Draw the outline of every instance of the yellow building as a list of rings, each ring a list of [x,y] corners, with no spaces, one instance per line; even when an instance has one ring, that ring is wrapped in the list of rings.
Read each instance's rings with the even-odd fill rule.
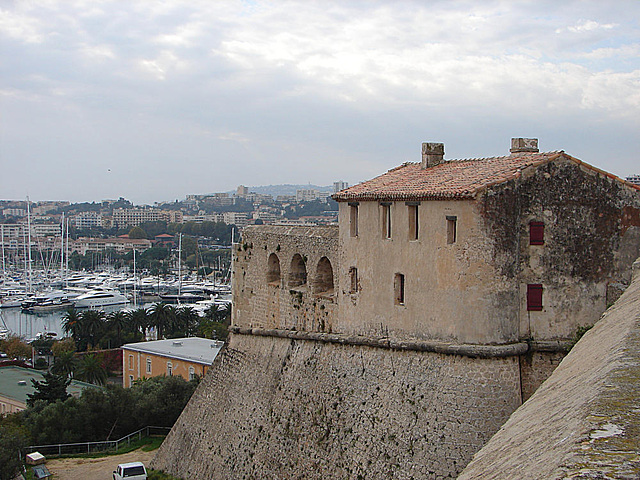
[[[137,379],[163,375],[178,375],[189,381],[197,376],[203,377],[224,344],[220,341],[196,337],[183,338],[142,342],[123,345],[123,387],[131,387],[133,383]]]

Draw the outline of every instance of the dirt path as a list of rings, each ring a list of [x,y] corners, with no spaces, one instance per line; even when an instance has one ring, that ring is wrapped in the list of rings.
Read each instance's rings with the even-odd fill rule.
[[[116,455],[99,458],[71,458],[47,460],[46,465],[49,470],[54,476],[55,480],[103,480],[107,480],[112,479],[112,473],[118,464],[136,461],[141,461],[147,466],[155,454],[156,450],[145,452],[139,449],[132,452],[120,455]]]

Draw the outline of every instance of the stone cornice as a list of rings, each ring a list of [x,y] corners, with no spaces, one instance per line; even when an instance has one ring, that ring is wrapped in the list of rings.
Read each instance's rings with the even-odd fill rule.
[[[566,352],[569,348],[568,342],[520,342],[500,345],[462,344],[425,340],[396,340],[385,337],[377,337],[331,333],[312,332],[278,329],[251,328],[247,327],[231,326],[229,331],[234,334],[264,336],[350,345],[390,349],[429,352],[451,355],[458,355],[476,358],[493,358],[517,356],[533,351],[555,352],[562,351]]]

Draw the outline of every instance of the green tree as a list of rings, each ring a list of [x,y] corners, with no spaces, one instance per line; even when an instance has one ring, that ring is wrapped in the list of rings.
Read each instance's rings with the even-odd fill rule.
[[[102,360],[99,355],[91,354],[85,354],[80,363],[78,370],[78,378],[87,382],[98,385],[104,385],[107,378],[107,373],[102,364]]]
[[[72,352],[72,353],[76,351],[76,347],[75,342],[72,338],[65,338],[54,342],[51,349],[54,357],[60,357],[63,353],[68,352]]]
[[[28,439],[26,428],[14,425],[8,422],[2,422],[0,425],[0,480],[11,480],[17,476],[22,466],[21,449],[27,445]]]
[[[122,310],[112,312],[107,315],[107,325],[111,328],[116,332],[117,346],[118,347],[122,345],[122,331],[126,328],[128,324],[128,320],[126,314]]]
[[[101,336],[104,331],[105,325],[105,314],[103,311],[95,310],[88,310],[83,312],[79,315],[81,327],[80,328],[82,340],[88,342],[92,347],[96,345]]]
[[[149,313],[146,308],[141,307],[134,310],[129,311],[125,313],[128,319],[128,326],[132,332],[139,333],[144,336],[146,332],[146,329],[150,326],[150,322]]]
[[[2,341],[0,347],[10,358],[23,359],[27,359],[31,357],[32,352],[32,348],[28,345],[19,337],[15,336],[12,336],[7,339]]]
[[[147,233],[144,229],[139,226],[136,226],[131,229],[128,233],[129,238],[132,239],[146,239],[147,237]]]
[[[52,373],[63,376],[71,378],[78,366],[78,362],[73,351],[63,351],[55,357],[54,363],[51,369]]]
[[[63,330],[66,334],[70,334],[73,339],[77,342],[81,336],[81,320],[79,311],[72,307],[68,309],[64,315],[63,315],[61,324]]]
[[[50,373],[44,373],[44,379],[42,382],[31,379],[31,381],[35,390],[33,394],[27,394],[27,405],[33,407],[36,401],[41,400],[47,403],[53,403],[59,400],[63,401],[70,396],[67,392],[67,388],[71,380],[63,376]]]
[[[163,339],[164,337],[165,330],[170,329],[174,323],[176,315],[176,310],[174,306],[160,302],[158,302],[152,305],[149,317],[150,325],[156,328],[158,339]]]

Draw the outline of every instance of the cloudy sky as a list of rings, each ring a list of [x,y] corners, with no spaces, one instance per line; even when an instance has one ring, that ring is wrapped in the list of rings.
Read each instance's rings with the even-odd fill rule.
[[[0,198],[16,199],[90,201],[123,196],[137,203],[182,199],[187,194],[232,190],[241,183],[249,186],[288,183],[328,185],[337,180],[358,183],[406,161],[420,161],[421,141],[445,142],[445,159],[509,154],[510,137],[537,137],[542,151],[561,150],[622,177],[640,172],[640,1],[592,1],[210,1],[0,0]]]

